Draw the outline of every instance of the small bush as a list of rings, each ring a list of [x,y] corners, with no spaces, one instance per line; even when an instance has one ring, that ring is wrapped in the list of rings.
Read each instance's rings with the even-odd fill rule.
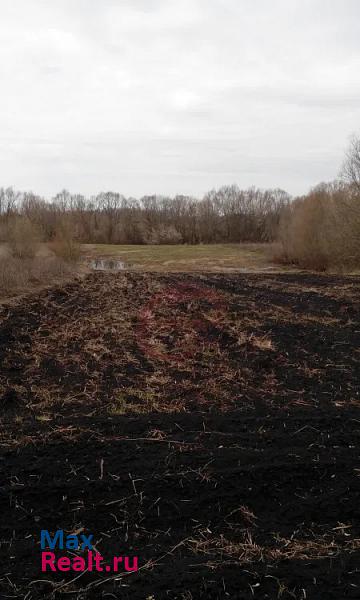
[[[24,217],[18,217],[10,223],[7,229],[7,233],[6,237],[13,256],[20,259],[27,258],[33,258],[38,251],[40,238],[38,231],[28,218]]]
[[[49,245],[51,249],[57,257],[69,263],[75,263],[79,260],[81,253],[81,248],[80,244],[74,237],[70,229],[65,224],[61,224],[57,229],[55,237],[53,241]]]
[[[174,226],[170,225],[162,225],[155,229],[151,229],[146,238],[146,243],[150,245],[155,245],[162,244],[166,245],[173,244],[178,244],[182,243],[182,235]]]

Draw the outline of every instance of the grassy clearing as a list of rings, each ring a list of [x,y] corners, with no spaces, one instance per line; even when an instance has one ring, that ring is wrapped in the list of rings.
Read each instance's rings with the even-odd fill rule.
[[[123,261],[127,267],[147,271],[170,271],[174,272],[189,271],[226,271],[249,270],[264,270],[273,269],[281,272],[285,268],[272,262],[272,246],[268,244],[227,244],[205,245],[125,245],[87,244],[82,246],[83,254],[87,260],[95,257],[108,258],[116,258]]]

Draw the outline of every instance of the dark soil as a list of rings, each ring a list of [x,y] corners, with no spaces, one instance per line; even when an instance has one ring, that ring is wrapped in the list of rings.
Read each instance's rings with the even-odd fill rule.
[[[309,275],[160,275],[125,273],[94,273],[83,280],[50,290],[0,309],[0,444],[0,598],[111,599],[138,600],[253,599],[340,600],[360,597],[360,386],[360,279]],[[40,530],[93,533],[96,549],[107,559],[115,555],[138,555],[140,570],[132,574],[84,573],[43,574],[40,569]]]

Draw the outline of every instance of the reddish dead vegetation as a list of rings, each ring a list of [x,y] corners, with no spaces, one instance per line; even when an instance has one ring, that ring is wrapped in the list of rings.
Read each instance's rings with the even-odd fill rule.
[[[0,432],[0,564],[0,598],[37,600],[121,598],[125,600],[265,599],[338,600],[360,597],[360,506],[359,447],[360,319],[358,279],[301,275],[262,276],[113,274],[98,274],[0,309],[0,394],[2,417]],[[40,529],[92,532],[99,552],[106,557],[125,553],[140,556],[140,573],[119,579],[88,573],[75,580],[75,573],[40,574],[39,539]]]
[[[193,357],[200,347],[203,351],[210,349],[213,344],[211,337],[211,331],[215,324],[224,316],[225,306],[225,297],[213,289],[199,283],[179,282],[176,284],[165,288],[160,292],[156,293],[139,312],[139,321],[136,331],[139,346],[146,356],[152,359],[159,359],[171,364],[180,366]],[[211,311],[211,320],[204,318],[204,313]],[[170,343],[171,350],[166,346],[166,342]]]
[[[26,407],[33,411],[75,409],[82,412],[112,410],[120,412],[198,410],[260,409],[268,407],[358,404],[359,361],[358,354],[349,350],[358,347],[360,341],[357,326],[357,280],[292,276],[159,276],[129,274],[93,274],[84,281],[46,292],[13,308],[2,307],[3,318],[0,333],[2,369],[0,373],[0,401],[5,409]],[[339,385],[345,377],[348,385]]]

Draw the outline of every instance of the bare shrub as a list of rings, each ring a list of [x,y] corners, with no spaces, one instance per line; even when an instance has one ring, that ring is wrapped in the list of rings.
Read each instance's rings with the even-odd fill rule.
[[[159,231],[159,244],[180,244],[182,241],[182,234],[178,231],[174,225],[169,225],[167,226],[163,225]]]
[[[70,225],[63,222],[57,228],[54,240],[49,245],[51,249],[57,257],[69,263],[74,263],[79,260],[81,253],[81,247],[79,242],[75,238],[72,232]]]
[[[38,230],[27,217],[17,217],[8,224],[6,238],[10,248],[14,257],[20,258],[33,258],[38,250],[40,238]]]
[[[343,164],[341,173],[343,180],[356,190],[357,194],[360,194],[360,136],[353,135],[351,139],[347,151],[345,155],[345,159]]]
[[[283,248],[283,254],[284,262],[293,263],[305,268],[312,268],[316,270],[326,270],[329,263],[328,250],[327,225],[327,216],[326,209],[321,198],[314,196],[296,201],[284,216],[283,220],[280,227],[280,238]]]
[[[357,199],[352,188],[339,182],[329,184],[322,184],[310,192],[308,196],[298,199],[283,212],[280,222],[279,231],[280,248],[276,252],[273,258],[278,262],[297,265],[303,268],[324,271],[332,268],[339,269],[360,266],[360,212]]]
[[[180,232],[172,225],[161,225],[156,229],[153,228],[147,235],[146,238],[146,244],[162,244],[167,245],[174,244],[178,244],[182,243],[182,236]]]

